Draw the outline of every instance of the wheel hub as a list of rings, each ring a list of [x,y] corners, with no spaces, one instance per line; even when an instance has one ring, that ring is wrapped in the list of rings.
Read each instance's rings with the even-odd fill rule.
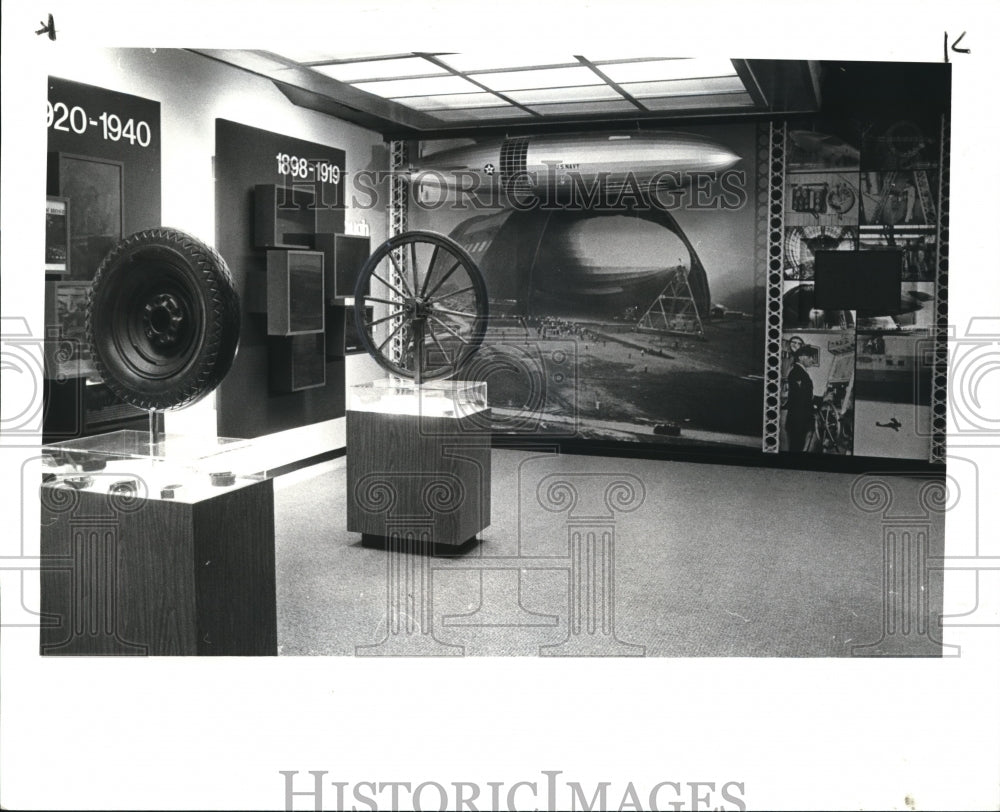
[[[416,319],[426,319],[433,310],[433,305],[430,303],[422,299],[417,299],[408,307],[408,311],[411,318]]]
[[[145,305],[143,319],[144,332],[148,339],[157,347],[164,348],[175,345],[178,341],[185,322],[185,317],[181,306],[177,299],[171,294],[163,293],[156,296]]]

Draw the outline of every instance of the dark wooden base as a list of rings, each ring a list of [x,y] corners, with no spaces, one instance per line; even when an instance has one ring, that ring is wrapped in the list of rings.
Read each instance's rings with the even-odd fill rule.
[[[165,499],[126,499],[87,491],[69,492],[42,485],[41,556],[41,653],[49,655],[277,655],[274,537],[274,508],[272,480],[262,480],[191,504]]]
[[[389,414],[348,410],[347,418],[347,530],[377,537],[390,537],[451,546],[464,545],[490,524],[491,455],[488,411],[471,418]]]

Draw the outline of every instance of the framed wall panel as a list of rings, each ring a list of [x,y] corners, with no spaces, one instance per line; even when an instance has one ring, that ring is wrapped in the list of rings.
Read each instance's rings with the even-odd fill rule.
[[[285,336],[323,332],[325,311],[324,298],[324,255],[318,252],[293,250],[271,250],[267,256],[267,332],[269,336]]]
[[[74,213],[69,225],[69,267],[73,278],[91,281],[104,257],[123,236],[124,179],[125,166],[123,161],[59,152],[49,153],[49,183],[58,190],[58,196],[69,200]]]
[[[328,296],[340,298],[353,297],[355,286],[361,270],[371,253],[371,242],[369,237],[363,236],[337,234],[333,236],[333,252],[334,264],[332,269],[328,270],[328,280],[332,275],[333,285],[332,290],[328,285]]]
[[[271,391],[278,394],[288,394],[323,387],[326,383],[326,357],[325,338],[322,333],[270,338],[268,348],[269,361],[268,372]]]
[[[70,202],[68,198],[49,196],[46,201],[45,256],[44,269],[46,274],[68,274],[70,269]]]
[[[313,235],[317,229],[317,209],[315,196],[311,191],[299,188],[273,184],[257,184],[254,190],[254,243],[257,248],[313,248]]]

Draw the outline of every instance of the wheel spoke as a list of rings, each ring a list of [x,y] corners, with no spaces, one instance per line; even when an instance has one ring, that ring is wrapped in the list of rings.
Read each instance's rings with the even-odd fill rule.
[[[408,294],[399,294],[405,297],[415,298],[414,293],[409,290],[409,285],[404,272],[392,251],[389,251],[388,256],[399,278],[402,285],[408,290]]]
[[[427,326],[432,340],[441,352],[446,361],[450,364],[450,357],[448,352],[437,337],[436,333],[434,331],[433,324],[428,319]]]
[[[474,291],[475,287],[472,285],[468,286],[455,291],[447,293],[435,298],[426,300],[426,304],[433,304],[444,300],[470,291]]]
[[[390,300],[377,297],[370,296],[366,296],[363,298],[367,301],[376,302],[394,306],[398,306],[400,304],[399,300]]]
[[[405,311],[401,309],[392,314],[389,315],[370,322],[365,321],[365,326],[369,328],[384,322],[392,319],[397,318],[402,315]]]
[[[406,321],[401,321],[397,327],[391,331],[384,341],[377,347],[378,352],[381,352],[382,350],[389,341],[406,325]]]
[[[371,275],[373,278],[377,279],[399,295],[403,299],[412,298],[384,279],[373,271]]]
[[[456,260],[455,262],[442,277],[426,295],[426,296],[431,297],[461,264],[461,260]]]
[[[432,313],[428,316],[435,321],[452,335],[464,343],[469,345],[469,341],[457,332],[450,326]]]
[[[467,312],[461,311],[457,311],[445,308],[435,307],[432,312],[435,313],[441,313],[458,317],[476,319],[479,315],[476,313]]]
[[[425,296],[427,287],[429,281],[438,256],[439,246],[435,244],[423,283],[421,287],[420,294],[421,297]]]
[[[413,285],[414,297],[416,298],[416,292],[419,288],[418,273],[418,267],[416,249],[416,241],[412,241],[410,244],[411,268],[413,279]]]

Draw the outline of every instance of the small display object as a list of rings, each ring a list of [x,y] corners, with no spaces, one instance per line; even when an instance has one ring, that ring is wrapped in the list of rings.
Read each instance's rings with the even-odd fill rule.
[[[45,258],[45,273],[62,274],[69,274],[70,249],[69,245],[70,213],[70,204],[67,198],[49,196],[46,201]]]
[[[319,252],[299,250],[267,251],[267,332],[269,336],[288,336],[323,332],[325,327],[324,276],[324,255]]]
[[[491,465],[490,411],[486,404],[486,382],[438,381],[418,385],[411,380],[380,380],[351,388],[347,416],[347,530],[362,533],[363,540],[410,538],[434,544],[458,546],[471,540],[490,523]]]
[[[274,514],[272,481],[255,471],[252,442],[227,438],[196,438],[168,435],[159,438],[142,431],[120,431],[43,446],[41,494],[41,589],[40,651],[47,655],[275,655],[277,651],[274,558]]]

